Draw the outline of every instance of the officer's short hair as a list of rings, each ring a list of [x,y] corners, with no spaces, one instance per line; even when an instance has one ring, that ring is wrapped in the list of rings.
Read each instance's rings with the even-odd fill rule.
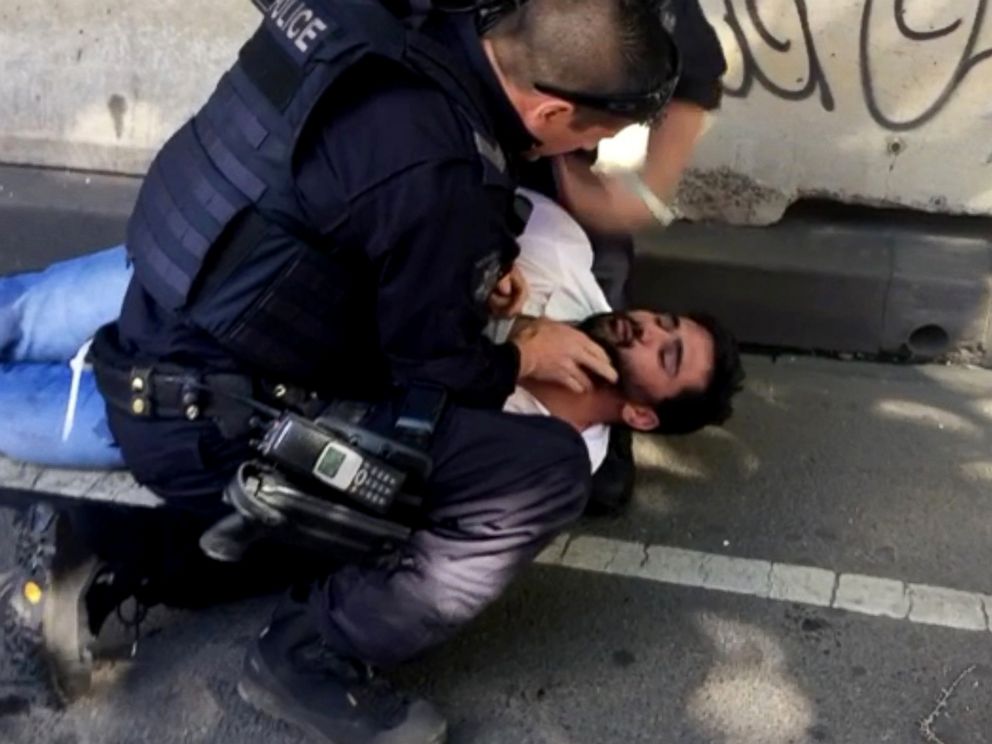
[[[714,366],[707,384],[702,391],[687,391],[656,404],[654,408],[660,423],[651,433],[675,435],[692,433],[708,425],[721,425],[733,414],[732,399],[741,389],[745,377],[736,340],[724,326],[712,316],[704,313],[689,313],[684,316],[694,321],[707,330],[713,339],[714,357]]]
[[[665,27],[658,0],[529,0],[517,10],[507,15],[487,34],[503,72],[516,84],[526,86],[541,83],[562,89],[600,95],[635,94],[654,89],[672,76],[673,40]],[[616,123],[620,117],[579,107],[580,118],[591,124],[597,121]]]

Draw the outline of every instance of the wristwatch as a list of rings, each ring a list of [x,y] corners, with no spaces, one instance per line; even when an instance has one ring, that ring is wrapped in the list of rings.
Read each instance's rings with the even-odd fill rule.
[[[627,171],[618,175],[623,181],[641,200],[658,223],[663,227],[668,227],[676,218],[674,211],[657,196],[648,186],[636,171]]]

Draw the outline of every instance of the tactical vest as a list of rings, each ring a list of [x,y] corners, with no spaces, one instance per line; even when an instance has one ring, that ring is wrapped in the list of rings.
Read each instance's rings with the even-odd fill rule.
[[[334,318],[328,304],[325,279],[342,268],[329,259],[326,246],[319,251],[293,189],[292,162],[296,147],[317,103],[346,71],[367,60],[387,61],[436,85],[454,104],[472,132],[486,186],[495,186],[512,221],[514,185],[484,109],[476,80],[464,76],[448,51],[384,8],[379,0],[262,0],[266,16],[260,28],[241,50],[236,64],[225,74],[204,107],[168,141],[150,166],[128,226],[127,243],[139,282],[157,303],[186,322],[207,332],[249,368],[302,384],[319,378],[329,363],[325,334],[329,323],[347,321]]]

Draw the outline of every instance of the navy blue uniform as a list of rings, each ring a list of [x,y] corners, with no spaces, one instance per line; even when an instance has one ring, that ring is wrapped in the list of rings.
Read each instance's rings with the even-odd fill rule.
[[[487,320],[485,291],[494,281],[492,255],[498,256],[497,271],[511,266],[518,250],[498,197],[490,193],[476,143],[447,96],[428,83],[391,71],[364,69],[338,85],[302,141],[294,170],[296,191],[305,214],[318,235],[313,250],[332,252],[338,268],[322,291],[334,297],[335,311],[325,322],[332,342],[319,380],[282,380],[316,389],[330,397],[370,397],[388,385],[422,378],[444,385],[457,403],[498,410],[514,387],[520,361],[514,344],[495,345],[481,334]],[[217,459],[237,461],[247,448],[218,436],[212,424],[138,420],[111,410],[112,421],[128,465],[141,481],[166,495],[199,495],[217,491]],[[158,304],[138,279],[130,285],[118,327],[122,347],[143,358],[229,370],[245,368],[218,340]],[[435,31],[484,84],[489,115],[506,152],[524,151],[533,142],[497,81],[470,24],[449,21]],[[168,463],[194,451],[205,453],[203,473],[180,474]],[[162,441],[149,448],[148,436]]]
[[[518,251],[496,195],[488,193],[477,145],[449,98],[427,82],[389,70],[365,67],[339,83],[314,118],[315,124],[301,142],[294,171],[297,198],[314,234],[312,248],[331,254],[338,267],[322,290],[334,297],[327,356],[335,360],[321,370],[321,380],[291,380],[341,396],[368,394],[385,384],[421,378],[440,382],[461,402],[498,409],[514,387],[519,359],[513,344],[495,346],[481,334],[487,319],[484,297],[475,294],[493,281],[492,271],[510,267]],[[160,360],[202,363],[233,369],[244,366],[217,341],[153,301],[139,280],[130,287],[118,332],[124,345]],[[507,152],[526,148],[532,142],[486,64],[477,41],[474,49],[460,47],[466,63],[486,84],[497,133]]]
[[[156,217],[156,204],[182,198],[175,188],[165,197],[139,198],[138,211],[152,225],[134,231],[146,243],[117,328],[121,355],[139,364],[167,363],[272,375],[333,397],[374,395],[390,384],[421,378],[445,385],[454,401],[442,418],[430,448],[435,466],[428,484],[426,524],[390,566],[351,567],[334,574],[312,598],[326,637],[340,652],[378,663],[401,661],[448,637],[500,593],[517,571],[582,511],[589,487],[589,461],[579,433],[557,419],[508,415],[499,410],[515,384],[520,359],[514,345],[494,345],[483,337],[485,302],[500,270],[510,266],[517,250],[505,203],[505,154],[523,152],[532,142],[490,67],[470,19],[461,17],[432,30],[482,84],[483,114],[500,147],[487,144],[438,88],[393,66],[359,68],[336,83],[300,138],[291,169],[297,219],[304,220],[309,251],[321,252],[322,285],[314,289],[328,316],[307,319],[304,307],[294,308],[303,325],[286,331],[322,338],[322,349],[305,349],[308,373],[295,378],[284,358],[267,358],[243,343],[235,349],[196,320],[195,313],[168,306],[172,295],[225,299],[237,296],[246,279],[224,264],[227,248],[203,276],[186,283],[176,271],[187,258],[168,243],[170,225]],[[167,499],[210,512],[239,464],[253,455],[246,437],[226,437],[211,420],[136,416],[112,406],[109,421],[134,476]],[[266,266],[268,234],[264,225],[253,247],[255,266]],[[237,167],[212,159],[250,187],[252,180]],[[175,169],[160,154],[157,167],[166,183]],[[270,305],[274,329],[286,318]],[[164,270],[161,255],[177,257]],[[249,117],[246,132],[257,132]]]
[[[682,73],[674,95],[676,99],[694,103],[707,110],[713,110],[719,106],[722,96],[722,78],[727,69],[726,61],[716,33],[705,17],[698,0],[671,0],[669,8],[674,20],[673,34],[680,50],[682,61]]]

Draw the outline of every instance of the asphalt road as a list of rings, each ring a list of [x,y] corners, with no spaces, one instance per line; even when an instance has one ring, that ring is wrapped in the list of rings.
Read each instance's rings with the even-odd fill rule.
[[[965,599],[992,595],[992,454],[992,372],[938,367],[903,368],[787,357],[749,359],[750,383],[729,430],[668,441],[643,438],[636,444],[640,467],[636,504],[624,518],[579,524],[561,566],[552,558],[530,569],[514,587],[453,643],[397,672],[398,679],[435,699],[449,715],[455,744],[600,744],[604,742],[768,744],[915,742],[978,744],[992,741],[992,632],[951,628],[961,616],[953,602],[920,623],[918,606],[900,618],[874,617],[876,596],[854,611],[769,599],[733,582],[743,562],[713,562],[716,555],[957,590]],[[0,740],[11,744],[282,743],[303,741],[297,732],[254,713],[238,700],[234,687],[245,644],[264,623],[273,600],[265,598],[198,612],[153,612],[135,662],[103,668],[96,694],[61,712],[0,705]],[[668,546],[706,555],[698,585],[665,584],[665,564],[641,574],[595,553],[641,543],[660,561]],[[937,709],[941,693],[961,677],[925,735],[920,722]],[[593,555],[576,552],[584,538]]]
[[[983,744],[992,741],[992,575],[992,372],[965,368],[899,367],[786,357],[748,359],[749,386],[727,431],[709,431],[683,440],[638,440],[639,482],[634,507],[622,519],[584,522],[453,643],[397,672],[398,679],[432,697],[448,714],[455,744],[751,744],[876,743]],[[246,642],[263,626],[274,599],[263,598],[198,612],[152,611],[135,662],[104,666],[93,695],[60,712],[25,707],[0,694],[0,742],[7,744],[286,744],[303,741],[299,733],[255,714],[238,700],[234,687]],[[19,270],[118,241],[135,185],[94,176],[82,185],[54,172],[25,180],[15,171],[0,178],[0,272]],[[0,572],[11,562],[8,516],[0,514]],[[826,594],[806,591],[815,578]]]

